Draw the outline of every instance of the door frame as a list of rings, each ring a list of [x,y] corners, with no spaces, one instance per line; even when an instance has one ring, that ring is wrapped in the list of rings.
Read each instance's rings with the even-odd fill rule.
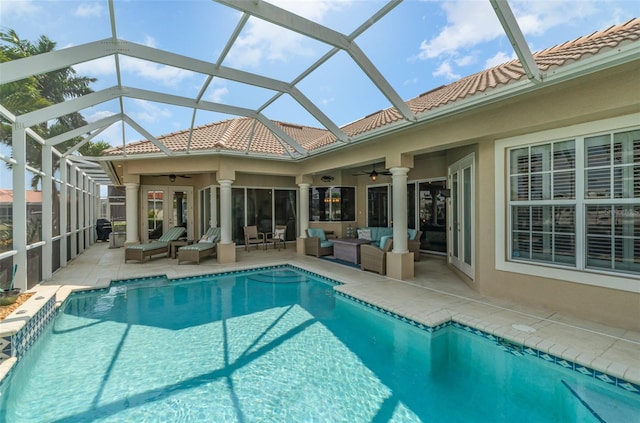
[[[451,196],[449,199],[448,226],[449,224],[448,256],[448,262],[474,280],[475,257],[475,154],[471,153],[448,167],[447,175],[449,187],[451,190]],[[470,172],[469,185],[469,198],[465,202],[465,195],[464,174],[466,169]],[[454,176],[457,176],[458,184],[458,188],[456,192],[453,182]],[[468,257],[465,254],[465,246],[468,241],[469,245]],[[463,228],[465,221],[468,222],[469,227],[467,232]],[[456,244],[458,251],[454,251]],[[454,224],[457,220],[457,226]],[[457,243],[454,237],[457,237]]]
[[[149,242],[148,235],[148,195],[149,191],[163,191],[163,234],[173,226],[173,200],[175,192],[187,192],[187,239],[194,239],[195,230],[194,223],[194,208],[193,187],[189,186],[148,185],[142,185],[140,190],[141,200],[140,202],[141,206],[141,242],[145,243]]]

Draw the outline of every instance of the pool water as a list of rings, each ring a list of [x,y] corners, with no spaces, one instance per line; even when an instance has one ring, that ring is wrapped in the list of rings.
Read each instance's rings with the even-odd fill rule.
[[[640,407],[636,396],[536,358],[505,353],[488,339],[450,326],[430,333],[333,293],[333,284],[290,266],[271,269],[173,281],[158,279],[113,284],[109,290],[72,294],[62,307],[52,325],[24,357],[0,388],[0,421],[7,422],[359,422],[533,422],[598,421],[575,392],[593,392],[625,409]]]

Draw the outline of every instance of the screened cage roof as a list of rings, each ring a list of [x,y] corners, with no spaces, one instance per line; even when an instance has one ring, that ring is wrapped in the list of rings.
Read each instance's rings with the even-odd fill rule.
[[[492,21],[478,35],[478,39],[497,32],[508,42],[509,55],[500,65],[487,67],[466,77],[449,76],[458,80],[441,85],[437,78],[420,76],[425,82],[418,86],[408,83],[412,75],[392,72],[394,68],[409,67],[410,60],[447,55],[449,46],[439,44],[437,36],[424,43],[412,57],[389,31],[404,33],[408,39],[416,28],[398,26],[400,17],[424,12],[422,2],[384,1],[358,2],[358,8],[349,7],[349,2],[280,2],[219,0],[192,2],[122,2],[110,0],[86,5],[83,13],[77,3],[78,25],[89,25],[80,14],[103,13],[109,17],[92,31],[98,38],[64,46],[53,51],[0,64],[1,85],[71,66],[79,72],[101,75],[92,93],[31,112],[17,115],[0,103],[0,113],[17,126],[29,128],[76,111],[91,117],[86,125],[41,141],[54,146],[80,135],[87,142],[115,132],[120,140],[100,158],[84,158],[75,156],[76,147],[62,152],[98,178],[100,167],[96,162],[134,156],[205,154],[239,154],[286,160],[299,160],[336,147],[365,141],[384,129],[400,129],[457,110],[535,88],[559,77],[548,71],[638,39],[640,26],[638,19],[532,54],[530,46],[507,0],[467,1],[467,9],[482,8],[482,17]],[[425,14],[417,27],[426,33],[435,26]],[[160,35],[168,33],[160,46],[155,45]],[[57,2],[46,3],[47,8],[63,7]],[[578,67],[571,71],[576,75],[586,70]],[[509,91],[499,89],[511,84]]]

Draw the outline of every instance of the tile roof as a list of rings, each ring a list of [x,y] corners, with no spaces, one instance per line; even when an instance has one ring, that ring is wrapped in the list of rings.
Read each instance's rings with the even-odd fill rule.
[[[284,156],[293,151],[289,146],[283,147],[283,143],[263,124],[253,118],[241,117],[209,124],[194,128],[190,147],[190,151],[216,150],[225,151],[248,152],[267,155]],[[411,111],[418,116],[422,115],[439,107],[521,80],[526,75],[518,59],[497,66],[463,78],[453,83],[436,88],[406,102]],[[604,50],[611,50],[625,43],[637,41],[640,37],[640,18],[635,18],[624,24],[617,25],[535,53],[534,58],[543,73],[596,54]],[[339,142],[332,133],[324,129],[280,122],[274,122],[281,130],[310,152]],[[348,137],[354,137],[402,120],[402,115],[393,107],[366,116],[341,128]],[[186,152],[189,138],[189,129],[159,137],[157,139],[174,152]],[[140,141],[126,145],[126,154],[157,153],[161,150],[149,141]],[[103,155],[116,156],[122,155],[122,146],[104,151]]]

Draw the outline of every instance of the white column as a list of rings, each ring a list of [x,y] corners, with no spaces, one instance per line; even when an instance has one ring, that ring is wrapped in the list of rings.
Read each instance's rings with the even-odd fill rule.
[[[85,219],[86,203],[86,198],[85,191],[86,187],[85,182],[85,175],[78,169],[77,173],[78,179],[78,195],[77,199],[78,203],[78,215],[77,219],[78,225],[78,253],[81,254],[85,249],[85,243],[86,223]]]
[[[211,185],[210,190],[210,208],[211,212],[209,225],[212,227],[220,227],[219,220],[217,210],[217,206],[216,193],[217,187]]]
[[[232,243],[232,193],[231,186],[233,182],[232,180],[219,180],[218,182],[220,186],[220,217],[221,237],[220,244],[228,244]]]
[[[140,242],[139,237],[139,223],[138,219],[139,213],[139,183],[125,183],[126,193],[126,239],[125,244],[136,244]]]
[[[300,202],[299,212],[300,220],[299,224],[300,232],[300,238],[307,238],[306,231],[309,226],[309,193],[310,183],[298,183],[299,188],[300,196],[299,194]]]
[[[60,188],[60,194],[59,198],[60,204],[59,225],[60,231],[60,267],[66,267],[68,259],[67,256],[68,235],[69,230],[67,222],[68,210],[68,190],[67,186],[68,182],[67,159],[61,156],[60,161],[60,178],[62,181]]]
[[[393,198],[393,253],[401,254],[408,253],[408,238],[407,215],[407,175],[410,169],[406,167],[395,167],[390,169],[392,176]]]
[[[49,280],[52,275],[52,257],[53,251],[52,244],[53,206],[52,202],[53,196],[53,191],[52,186],[53,182],[52,175],[52,147],[49,145],[42,145],[42,169],[44,176],[42,179],[42,241],[44,241],[42,248],[42,276],[43,280]]]
[[[17,267],[14,283],[14,288],[18,288],[25,292],[27,288],[27,236],[26,238],[27,228],[26,185],[26,164],[27,160],[26,149],[26,129],[18,127],[14,124],[12,130],[12,154],[17,163],[13,165],[13,203],[12,207],[13,215],[13,247],[17,252],[13,259]]]
[[[69,175],[69,180],[71,184],[71,191],[69,208],[70,216],[70,228],[71,235],[70,239],[71,245],[70,244],[71,259],[75,258],[77,254],[78,242],[78,221],[77,217],[78,203],[78,189],[77,191],[78,178],[77,169],[71,164]]]

